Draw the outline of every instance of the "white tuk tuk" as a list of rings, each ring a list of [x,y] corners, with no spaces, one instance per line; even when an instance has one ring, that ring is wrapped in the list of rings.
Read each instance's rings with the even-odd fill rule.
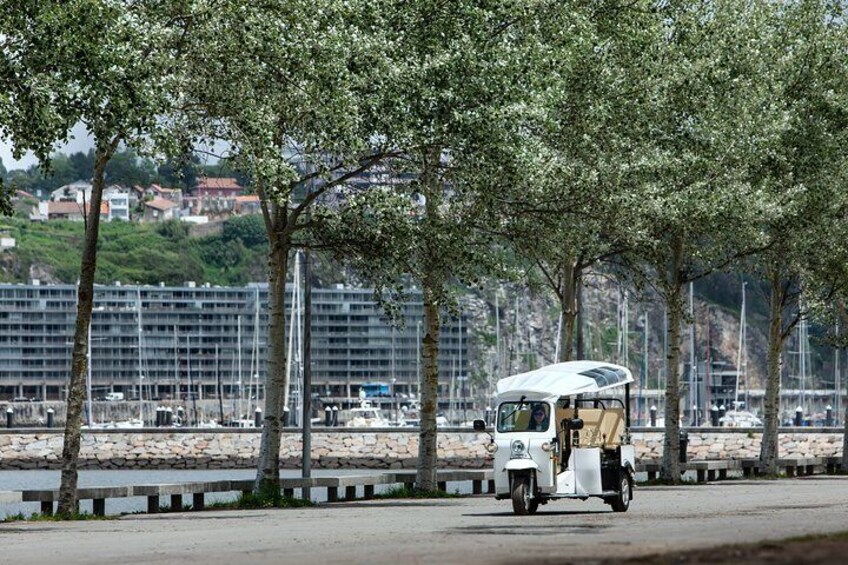
[[[634,378],[626,367],[596,361],[575,361],[556,364],[506,378],[498,381],[495,432],[493,439],[496,500],[511,499],[514,512],[519,515],[534,514],[540,505],[557,498],[579,498],[600,497],[616,512],[625,512],[629,507],[635,470],[635,453],[630,441],[630,384]],[[485,431],[486,422],[477,419],[473,424],[476,431]],[[614,395],[611,389],[623,387],[623,395]]]

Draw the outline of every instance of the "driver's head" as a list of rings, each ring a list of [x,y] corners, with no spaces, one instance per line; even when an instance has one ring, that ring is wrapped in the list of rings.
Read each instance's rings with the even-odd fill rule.
[[[532,416],[536,421],[540,421],[545,419],[546,415],[543,405],[536,405],[532,411]]]

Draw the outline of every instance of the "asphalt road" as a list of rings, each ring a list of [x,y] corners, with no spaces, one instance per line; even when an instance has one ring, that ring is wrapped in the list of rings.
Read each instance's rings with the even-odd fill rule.
[[[514,517],[509,502],[485,497],[432,500],[400,500],[341,503],[310,508],[126,516],[116,520],[66,523],[38,522],[0,524],[0,562],[12,564],[43,563],[201,563],[205,565],[253,563],[460,563],[464,565],[548,561],[590,561],[623,558],[682,550],[848,530],[848,477],[817,476],[781,481],[732,481],[696,486],[638,488],[628,513],[614,515],[601,501],[558,501],[541,507],[537,516]]]

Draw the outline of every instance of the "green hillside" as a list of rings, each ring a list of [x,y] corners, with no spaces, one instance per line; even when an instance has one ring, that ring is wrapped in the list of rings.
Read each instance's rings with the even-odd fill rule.
[[[190,237],[188,226],[175,221],[158,224],[143,224],[115,222],[101,224],[96,281],[103,284],[114,282],[149,284],[179,284],[189,280],[216,285],[242,285],[249,281],[266,280],[267,244],[260,216],[235,217],[225,223],[221,234],[202,237]],[[58,221],[35,223],[19,218],[5,218],[2,223],[4,231],[16,239],[17,248],[0,253],[0,279],[4,282],[25,282],[32,277],[55,283],[75,283],[78,278],[84,227],[82,222]]]

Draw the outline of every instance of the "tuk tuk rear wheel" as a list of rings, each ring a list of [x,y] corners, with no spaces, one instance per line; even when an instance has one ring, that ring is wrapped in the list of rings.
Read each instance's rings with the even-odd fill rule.
[[[532,497],[531,499],[532,494],[530,490],[530,477],[526,475],[514,477],[511,496],[514,513],[517,515],[528,515],[535,514],[538,508],[539,502],[538,498]]]
[[[629,473],[622,471],[620,479],[620,491],[613,497],[609,498],[609,504],[614,512],[625,512],[628,510],[631,498],[631,481]]]

